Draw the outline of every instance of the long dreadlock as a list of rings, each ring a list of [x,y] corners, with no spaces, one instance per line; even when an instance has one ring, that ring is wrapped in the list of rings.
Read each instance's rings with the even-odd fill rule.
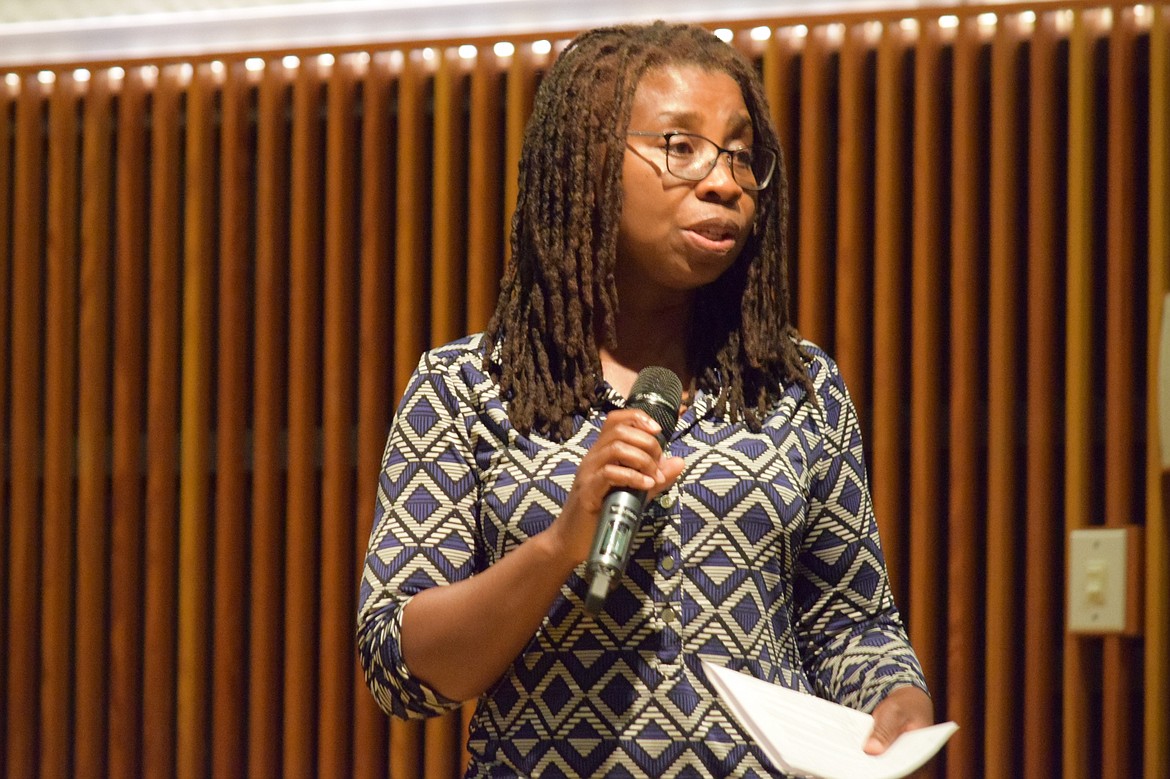
[[[769,117],[760,79],[747,58],[700,26],[659,23],[595,29],[578,36],[563,52],[540,83],[521,153],[518,202],[512,220],[512,260],[504,277],[497,307],[486,331],[486,367],[504,390],[512,423],[523,433],[538,432],[560,440],[572,433],[572,416],[598,404],[601,372],[598,333],[607,348],[616,348],[615,314],[618,304],[614,277],[618,226],[622,203],[621,175],[625,136],[635,90],[645,71],[667,65],[692,65],[729,74],[739,84],[753,124],[754,142],[780,151],[778,135]],[[715,282],[698,291],[690,338],[691,368],[698,388],[719,396],[717,411],[756,429],[785,384],[797,383],[813,396],[797,334],[790,322],[786,261],[787,184],[782,153],[773,184],[759,193],[755,228],[733,266]]]

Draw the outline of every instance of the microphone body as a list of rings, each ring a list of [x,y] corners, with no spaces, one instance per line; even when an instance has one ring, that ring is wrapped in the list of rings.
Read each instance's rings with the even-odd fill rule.
[[[625,570],[632,550],[632,541],[640,526],[647,495],[646,491],[621,488],[612,489],[604,500],[593,544],[587,562],[588,590],[585,601],[585,612],[595,616],[600,613],[607,595],[617,584]],[[682,394],[681,382],[671,370],[652,365],[642,370],[636,378],[626,407],[644,410],[661,426],[662,431],[656,438],[663,447],[676,426]]]

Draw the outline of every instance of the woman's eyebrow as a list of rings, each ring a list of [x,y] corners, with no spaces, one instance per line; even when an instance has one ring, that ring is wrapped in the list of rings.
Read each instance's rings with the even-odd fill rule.
[[[674,111],[665,110],[655,116],[655,121],[667,124],[689,128],[695,126],[702,120],[702,116],[699,112],[687,110]],[[748,113],[734,115],[729,121],[727,134],[734,135],[748,129],[754,129],[752,119]]]
[[[683,125],[693,125],[701,120],[701,116],[698,112],[692,111],[673,111],[667,110],[656,115],[655,119],[662,122]]]

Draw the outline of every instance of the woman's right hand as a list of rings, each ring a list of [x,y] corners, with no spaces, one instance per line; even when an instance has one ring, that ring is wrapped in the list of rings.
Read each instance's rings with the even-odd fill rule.
[[[649,500],[670,488],[681,474],[685,464],[681,457],[664,456],[656,436],[661,433],[661,427],[642,409],[626,408],[608,413],[597,439],[586,454],[577,470],[571,490],[561,513],[547,531],[560,552],[575,566],[586,559],[590,550],[605,497],[613,487],[646,491]]]

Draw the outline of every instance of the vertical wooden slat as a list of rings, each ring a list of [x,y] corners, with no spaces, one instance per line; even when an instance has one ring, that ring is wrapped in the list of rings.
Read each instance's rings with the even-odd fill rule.
[[[1092,57],[1093,36],[1086,21],[1086,12],[1076,11],[1069,37],[1069,93],[1067,212],[1067,307],[1065,369],[1066,376],[1064,429],[1066,438],[1064,507],[1065,533],[1090,525],[1093,484],[1092,442],[1093,438],[1092,390],[1093,328],[1093,202],[1094,198],[1093,117],[1096,109]],[[1084,779],[1095,775],[1088,761],[1094,750],[1094,727],[1092,721],[1092,681],[1098,675],[1085,638],[1074,636],[1066,643],[1063,676],[1063,776],[1067,779]]]
[[[0,82],[0,245],[9,249],[0,253],[0,325],[6,328],[11,325],[10,314],[12,257],[11,248],[13,206],[16,194],[12,175],[13,161],[14,114],[17,84]],[[10,384],[9,338],[0,338],[0,432],[5,436],[9,435],[8,393]],[[8,532],[0,533],[0,560],[5,566],[5,573],[0,574],[0,625],[4,626],[6,647],[10,639],[8,616],[9,603],[8,594],[9,541]],[[10,516],[8,511],[10,451],[0,452],[0,523],[6,530],[9,526]],[[6,754],[8,697],[7,662],[0,664],[0,707],[0,753]]]
[[[78,364],[78,444],[76,641],[74,647],[76,670],[75,765],[99,775],[107,773],[109,619],[110,481],[109,460],[111,379],[112,281],[113,161],[112,102],[108,70],[94,72],[85,97],[81,215],[81,269]]]
[[[531,46],[527,44],[518,44],[507,72],[507,92],[505,102],[504,152],[503,171],[504,194],[501,224],[504,256],[507,262],[511,256],[511,221],[518,197],[519,165],[526,125],[533,108],[537,81],[535,56]]]
[[[213,539],[214,573],[212,684],[212,773],[217,776],[241,775],[246,765],[246,645],[247,613],[246,558],[248,547],[248,433],[249,385],[248,381],[250,277],[251,260],[249,238],[252,231],[253,173],[249,120],[252,103],[248,74],[241,60],[226,64],[221,101],[220,171],[218,220],[220,236],[216,322],[216,402],[215,483]]]
[[[1028,173],[1028,299],[1046,303],[1028,306],[1026,393],[1026,553],[1024,610],[1027,615],[1024,628],[1024,733],[1023,768],[1025,777],[1059,776],[1060,756],[1056,749],[1031,746],[1058,742],[1061,726],[1059,665],[1052,660],[1062,653],[1062,589],[1052,584],[1063,580],[1060,499],[1061,448],[1059,406],[1053,402],[1063,384],[1061,324],[1063,309],[1061,265],[1052,259],[1062,255],[1060,186],[1061,151],[1054,139],[1060,138],[1064,106],[1059,99],[1063,82],[1059,69],[1057,14],[1040,14],[1030,41]]]
[[[40,436],[43,378],[41,363],[43,332],[43,245],[45,184],[43,178],[44,145],[41,130],[45,101],[43,91],[34,74],[23,77],[16,106],[13,177],[11,317],[10,325],[11,363],[8,434],[12,456],[9,462],[8,592],[7,701],[6,771],[8,776],[30,776],[36,773],[39,715],[41,530],[40,481]]]
[[[935,21],[923,22],[916,48],[913,184],[913,240],[911,250],[911,361],[910,394],[912,401],[910,425],[910,599],[908,617],[911,639],[933,689],[937,705],[945,706],[945,686],[939,683],[945,663],[939,617],[945,605],[944,566],[937,565],[937,541],[946,530],[939,524],[945,508],[941,486],[946,464],[943,436],[944,415],[941,367],[936,359],[942,348],[945,307],[945,279],[940,260],[946,253],[943,233],[944,185],[940,173],[947,163],[943,149],[941,120],[945,113],[941,33]]]
[[[465,96],[462,60],[455,49],[446,49],[441,55],[434,74],[434,108],[432,196],[431,222],[432,226],[431,271],[431,342],[436,345],[446,343],[464,334],[464,323],[466,292],[463,282],[466,238],[465,225],[454,215],[464,213],[467,199],[466,174],[466,133],[463,111]]]
[[[291,184],[289,287],[288,439],[287,528],[285,551],[285,634],[283,769],[284,776],[310,776],[315,774],[318,688],[317,661],[319,561],[319,458],[321,341],[322,223],[320,190],[322,185],[321,124],[322,82],[317,58],[302,58],[294,85]]]
[[[397,195],[395,263],[395,387],[400,394],[417,364],[420,353],[428,346],[429,332],[425,302],[428,298],[427,281],[425,273],[426,229],[425,192],[424,185],[427,173],[426,130],[426,74],[420,51],[406,52],[399,78],[399,114],[396,189]]]
[[[214,200],[217,183],[214,122],[217,85],[209,63],[196,66],[187,94],[187,114],[182,312],[179,549],[179,671],[177,775],[200,778],[209,772],[211,736],[211,684],[212,532],[211,467],[212,390],[213,386],[212,341],[215,265]]]
[[[800,55],[803,44],[803,37],[795,35],[792,27],[781,27],[766,42],[761,58],[762,79],[772,118],[777,130],[784,158],[787,175],[786,185],[789,189],[789,224],[790,240],[795,240],[796,193],[792,188],[798,178],[799,166],[798,156],[800,135],[799,116],[800,70]],[[795,269],[790,268],[790,277]]]
[[[151,117],[151,157],[148,346],[147,425],[146,578],[143,691],[143,720],[144,774],[173,775],[176,771],[176,638],[178,541],[179,377],[182,239],[181,189],[183,162],[181,147],[181,66],[171,65],[161,69],[153,94]]]
[[[832,95],[833,69],[829,25],[819,25],[810,29],[805,42],[801,68],[800,137],[800,172],[798,188],[801,205],[797,224],[800,237],[796,258],[798,287],[795,291],[795,321],[803,336],[834,354],[835,346],[832,337],[832,297],[835,281],[833,269],[835,252],[832,216],[835,178],[832,140],[836,132]]]
[[[873,353],[882,357],[873,361],[873,387],[871,453],[871,490],[886,563],[896,603],[903,609],[908,603],[908,558],[906,452],[908,429],[907,407],[909,363],[907,358],[909,290],[909,218],[912,211],[906,204],[911,196],[905,171],[909,169],[911,134],[905,128],[912,126],[909,53],[910,42],[904,28],[896,22],[884,25],[878,49],[875,121],[873,320]]]
[[[961,19],[952,47],[953,88],[952,105],[951,220],[949,386],[950,425],[949,434],[947,581],[947,717],[962,724],[947,748],[946,765],[949,777],[964,777],[978,774],[982,765],[984,675],[971,672],[984,666],[984,547],[984,455],[987,437],[986,405],[985,340],[987,328],[987,251],[986,242],[987,222],[986,93],[980,73],[986,48],[978,21],[970,16]]]
[[[357,77],[353,55],[337,58],[328,81],[328,122],[326,142],[323,396],[322,400],[323,462],[321,497],[321,565],[319,654],[320,702],[318,776],[352,776],[351,712],[353,689],[353,659],[356,653],[354,624],[353,499],[354,478],[353,447],[356,346],[353,336],[356,326],[356,224],[353,217],[357,209]]]
[[[109,767],[110,776],[135,776],[142,773],[142,755],[144,620],[145,495],[143,434],[146,429],[147,345],[147,210],[142,207],[147,191],[148,108],[142,67],[127,69],[119,95],[117,125],[116,259],[114,299],[112,516],[110,570],[119,572],[110,580]]]
[[[1148,447],[1145,614],[1146,642],[1143,760],[1147,779],[1170,772],[1170,708],[1164,704],[1170,697],[1170,612],[1170,541],[1168,534],[1167,502],[1170,498],[1169,480],[1162,474],[1170,471],[1170,459],[1161,452],[1170,452],[1170,441],[1162,440]],[[1170,391],[1166,376],[1159,376],[1159,354],[1165,346],[1159,342],[1164,312],[1164,299],[1170,280],[1170,196],[1167,183],[1170,179],[1170,11],[1164,3],[1153,6],[1149,37],[1150,67],[1149,123],[1149,304],[1147,373],[1149,377],[1146,430],[1165,429],[1166,420],[1157,420],[1161,401]]]
[[[393,183],[394,136],[391,118],[393,80],[389,69],[381,56],[373,56],[364,82],[361,136],[361,226],[359,324],[358,392],[355,565],[363,565],[373,521],[375,497],[381,459],[394,402],[388,398],[393,360],[387,347],[392,341],[392,265],[394,196]],[[372,779],[386,775],[389,720],[379,709],[360,672],[355,674],[354,779]]]
[[[1020,551],[1025,541],[1019,518],[1023,510],[1018,477],[1018,380],[1024,366],[1018,345],[1025,338],[1020,310],[1025,298],[1018,292],[1025,279],[1022,260],[1026,223],[1020,216],[1024,165],[1020,127],[1022,66],[1016,16],[1001,16],[995,32],[991,66],[991,118],[990,265],[988,319],[988,369],[986,386],[988,409],[988,449],[986,567],[986,683],[987,701],[985,755],[987,776],[1018,776],[1023,714],[1015,703],[1023,682],[1018,659],[1024,651],[1019,639],[1024,621],[1019,608],[1019,593],[1023,586]]]
[[[1141,294],[1136,277],[1138,230],[1136,212],[1139,171],[1136,161],[1137,131],[1135,107],[1139,99],[1135,29],[1132,9],[1115,8],[1112,15],[1108,67],[1108,123],[1106,235],[1105,388],[1105,523],[1116,528],[1134,523],[1138,516],[1136,459],[1138,454],[1137,434],[1142,406],[1134,401],[1135,391],[1144,393],[1141,377],[1133,374],[1142,350],[1137,340]],[[1129,637],[1106,636],[1103,649],[1102,773],[1107,776],[1133,776],[1138,767],[1141,708],[1133,705],[1135,694],[1141,689],[1142,649]]]
[[[465,254],[464,225],[451,215],[463,212],[466,201],[464,103],[462,60],[455,49],[446,49],[434,72],[434,106],[432,198],[432,245],[430,255],[431,273],[430,342],[435,345],[447,343],[463,334],[466,293],[463,283]],[[461,724],[458,711],[425,721],[423,777],[448,777],[458,775]]]
[[[502,266],[501,236],[503,232],[501,165],[499,133],[505,114],[501,101],[498,64],[494,54],[486,50],[480,52],[471,76],[469,125],[471,130],[468,170],[467,316],[466,325],[470,331],[479,331],[486,327],[496,303]]]
[[[836,271],[837,289],[833,297],[835,328],[835,355],[865,430],[871,429],[870,376],[872,369],[869,347],[872,324],[871,271],[873,264],[873,224],[871,220],[873,196],[873,106],[868,62],[871,50],[865,22],[847,27],[840,55],[836,205]]]
[[[794,260],[799,243],[796,227],[799,217],[798,196],[794,185],[799,175],[799,66],[799,52],[804,39],[795,36],[791,27],[778,28],[765,44],[760,63],[765,94],[779,138],[785,179],[775,183],[785,186],[788,198],[787,231],[788,251],[786,259],[788,266],[788,287],[791,293],[799,288],[799,276],[797,264]],[[789,313],[794,317],[796,300],[792,293],[792,308]]]
[[[258,90],[256,172],[255,296],[252,309],[255,329],[253,339],[251,540],[249,556],[248,703],[248,773],[253,776],[273,776],[281,774],[281,735],[283,724],[283,633],[284,619],[285,477],[288,460],[284,437],[286,415],[288,338],[289,184],[289,78],[279,58],[266,61]]]
[[[425,78],[420,52],[406,52],[398,78],[398,140],[395,189],[396,193],[396,233],[394,264],[394,397],[401,397],[411,373],[417,365],[420,353],[427,347],[428,329],[423,302],[427,300],[424,247],[425,211],[421,196],[426,169],[425,138]],[[389,755],[391,778],[415,776],[421,768],[424,756],[422,749],[423,726],[417,722],[393,721],[390,727],[391,739]]]
[[[77,222],[79,154],[76,85],[69,72],[60,72],[52,89],[48,133],[49,185],[47,211],[44,372],[44,421],[42,534],[40,764],[42,776],[63,775],[71,770],[73,727],[73,647],[75,545],[74,540],[76,385],[77,344],[78,246]]]

